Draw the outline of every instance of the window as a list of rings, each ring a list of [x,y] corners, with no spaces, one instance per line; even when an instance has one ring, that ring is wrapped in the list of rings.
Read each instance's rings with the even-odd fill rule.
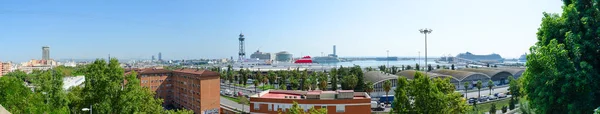
[[[336,108],[336,112],[345,112],[345,105],[337,105]]]
[[[258,103],[254,103],[254,110],[259,110],[261,108],[259,106],[261,105]]]
[[[326,105],[322,105],[321,108],[326,109],[327,109],[327,106]]]
[[[272,104],[268,104],[268,111],[273,111],[273,105]]]

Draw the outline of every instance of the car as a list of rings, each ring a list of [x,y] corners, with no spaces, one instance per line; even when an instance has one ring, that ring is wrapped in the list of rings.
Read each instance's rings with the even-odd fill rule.
[[[507,97],[507,95],[503,93],[499,93],[498,96],[498,98],[503,98]]]
[[[479,102],[483,102],[487,101],[489,97],[488,97],[484,95],[483,95],[479,97]]]
[[[478,102],[477,98],[474,98],[472,97],[468,99],[468,103],[470,103],[470,104]]]
[[[498,97],[499,96],[497,95],[501,93],[495,93],[494,96]]]
[[[496,100],[498,98],[495,96],[491,96],[490,95],[489,100]]]

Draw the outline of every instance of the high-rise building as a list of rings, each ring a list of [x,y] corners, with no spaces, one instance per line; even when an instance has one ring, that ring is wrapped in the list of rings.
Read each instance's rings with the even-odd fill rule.
[[[42,60],[50,60],[50,56],[49,47],[48,46],[44,46],[42,47],[43,53],[42,52],[43,55]]]
[[[154,55],[152,55],[152,59],[151,57],[152,61],[155,61],[156,60]]]
[[[160,51],[158,54],[158,60],[161,61],[162,61],[162,55]]]
[[[220,106],[220,84],[219,73],[211,71],[198,69],[180,69],[170,70],[154,68],[147,68],[145,69],[126,69],[126,74],[131,73],[132,70],[139,72],[137,78],[140,79],[140,85],[154,91],[157,98],[164,99],[163,106],[171,105],[177,108],[183,108],[192,110],[197,114],[218,114]]]
[[[0,76],[1,78],[4,74],[1,72],[4,71],[3,69],[4,67],[3,68],[3,64],[0,60]]]

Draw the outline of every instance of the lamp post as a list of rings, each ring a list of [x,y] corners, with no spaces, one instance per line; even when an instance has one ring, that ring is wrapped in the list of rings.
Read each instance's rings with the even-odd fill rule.
[[[387,54],[387,59],[386,57],[387,63],[386,69],[387,68],[389,67],[389,50],[386,50]]]
[[[420,58],[421,60],[420,55],[420,51],[418,51],[418,63],[419,65],[421,61]],[[419,66],[415,66],[415,70],[416,69],[420,69],[420,64]],[[417,71],[418,71],[419,70],[417,70]]]
[[[427,61],[427,34],[429,34],[433,31],[430,29],[424,28],[426,29],[422,29],[418,30],[421,31],[419,32],[425,35],[425,67],[427,68],[426,71],[427,72],[428,72],[428,68],[429,68],[427,64],[428,64]]]

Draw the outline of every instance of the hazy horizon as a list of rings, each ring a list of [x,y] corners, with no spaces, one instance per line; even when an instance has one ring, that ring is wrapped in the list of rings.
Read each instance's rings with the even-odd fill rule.
[[[460,53],[470,52],[479,55],[496,53],[505,58],[516,58],[525,53],[537,41],[536,34],[542,19],[542,12],[561,13],[562,1],[533,0],[525,1],[513,0],[495,1],[461,0],[453,1],[435,0],[413,1],[378,1],[344,0],[322,1],[315,0],[299,1],[234,1],[230,0],[220,1],[199,1],[191,0],[169,1],[87,1],[68,0],[64,1],[0,1],[0,38],[3,48],[0,52],[0,61],[24,61],[41,58],[41,46],[50,46],[50,57],[56,59],[86,59],[105,58],[109,55],[123,59],[149,59],[161,52],[164,59],[232,58],[237,59],[238,47],[237,37],[242,31],[246,38],[246,58],[259,49],[264,52],[274,53],[285,50],[297,57],[308,55],[313,56],[332,53],[332,45],[337,45],[337,54],[341,57],[385,57],[388,49],[390,56],[407,57],[416,57],[419,50],[424,57],[424,36],[417,30],[430,27],[434,31],[428,35],[428,57],[438,57],[449,54],[455,56]]]

